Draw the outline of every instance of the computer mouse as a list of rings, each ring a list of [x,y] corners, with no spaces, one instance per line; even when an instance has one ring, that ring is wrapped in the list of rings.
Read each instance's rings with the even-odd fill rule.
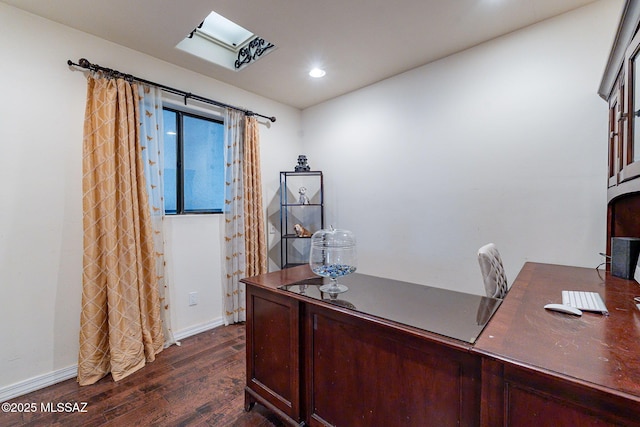
[[[582,311],[580,309],[563,304],[553,303],[551,303],[544,306],[544,308],[548,310],[560,312],[573,315],[580,316],[582,315]]]

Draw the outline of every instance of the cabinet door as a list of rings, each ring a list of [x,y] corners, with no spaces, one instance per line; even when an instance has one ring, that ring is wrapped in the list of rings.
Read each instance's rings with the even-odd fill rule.
[[[411,336],[405,331],[380,325],[342,313],[310,305],[305,311],[305,403],[309,426],[333,425],[354,427],[363,426],[474,426],[479,424],[480,402],[479,359],[462,350],[456,350],[439,343]]]
[[[482,426],[491,426],[528,427],[532,425],[560,427],[591,426],[604,427],[637,426],[640,419],[640,410],[637,403],[616,395],[604,392],[592,387],[578,383],[573,383],[515,366],[503,364],[497,361],[484,359],[482,373],[483,391]]]
[[[640,177],[640,32],[633,39],[626,51],[625,56],[625,65],[622,79],[625,79],[626,94],[619,98],[624,99],[621,117],[627,119],[621,127],[621,137],[620,144],[622,152],[619,154],[621,158],[621,168],[618,177],[618,183],[635,178]],[[620,99],[618,103],[623,103]]]
[[[300,421],[299,356],[299,310],[297,301],[267,290],[247,285],[247,322],[246,326],[247,376],[247,407],[250,407],[255,399],[276,412],[298,422]]]
[[[624,85],[618,81],[617,88],[609,102],[609,187],[617,185],[618,181],[618,174],[621,170],[623,166],[624,116],[623,111]]]

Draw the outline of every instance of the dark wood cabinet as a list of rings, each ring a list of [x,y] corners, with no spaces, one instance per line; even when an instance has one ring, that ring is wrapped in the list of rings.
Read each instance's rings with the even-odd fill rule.
[[[640,207],[640,34],[638,30],[640,22],[640,2],[627,0],[623,12],[618,28],[617,33],[601,83],[598,93],[609,104],[608,147],[608,185],[607,196],[608,202],[607,225],[607,255],[611,254],[611,237],[640,237],[640,221],[634,219],[640,212],[636,207]],[[634,215],[629,215],[627,209],[633,206]]]
[[[480,361],[462,349],[449,348],[434,340],[411,336],[394,327],[378,325],[346,313],[310,304],[305,311],[305,355],[306,367],[304,399],[308,406],[309,426],[339,425],[350,426],[399,426],[404,425],[427,426],[473,426],[479,424],[480,392]]]
[[[615,427],[640,425],[640,420],[636,402],[621,399],[614,395],[600,391],[588,384],[581,384],[552,377],[528,368],[509,363],[504,363],[483,359],[482,380],[493,393],[493,398],[483,401],[484,409],[481,426],[531,427],[533,419],[538,426],[573,427],[603,426]]]
[[[300,421],[301,414],[299,384],[300,377],[299,354],[300,343],[299,334],[299,310],[297,301],[287,297],[252,286],[247,286],[247,309],[246,338],[247,348],[252,350],[247,355],[247,383],[245,401],[247,411],[258,400],[283,417],[295,421]]]

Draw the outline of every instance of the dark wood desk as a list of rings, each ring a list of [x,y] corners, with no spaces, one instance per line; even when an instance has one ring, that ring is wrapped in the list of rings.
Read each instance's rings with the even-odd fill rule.
[[[247,364],[246,409],[260,401],[291,424],[365,426],[537,426],[640,426],[640,312],[633,303],[633,296],[640,295],[640,286],[634,281],[628,281],[591,269],[531,263],[526,263],[506,297],[482,332],[462,333],[457,339],[394,320],[362,312],[369,302],[356,298],[358,282],[371,276],[354,275],[344,281],[352,280],[355,310],[281,287],[314,277],[306,265],[242,280],[247,286]],[[609,316],[585,312],[581,317],[547,311],[542,307],[549,302],[561,302],[561,290],[599,291],[610,312]],[[406,308],[420,306],[420,298],[410,292],[423,292],[411,286]],[[431,308],[425,311],[425,319],[437,309]],[[351,297],[347,293],[340,297],[348,303]],[[473,315],[481,317],[481,304]],[[442,315],[426,322],[437,322]]]
[[[355,273],[339,280],[350,289],[334,299],[318,290],[324,279],[315,277],[306,265],[243,280],[247,286],[247,372],[246,405],[248,410],[256,400],[270,408],[291,424],[307,424],[313,426],[420,426],[479,425],[481,359],[471,353],[473,344],[501,301],[489,298]]]
[[[636,282],[616,278],[605,272],[592,269],[533,263],[527,263],[520,272],[506,298],[475,345],[473,351],[482,356],[483,407],[481,421],[485,426],[528,426],[534,424],[544,426],[640,425],[640,313],[633,301],[633,296],[640,295],[640,287]],[[582,290],[599,292],[609,310],[610,316],[586,312],[580,317],[547,311],[543,307],[546,303],[561,302],[561,290]]]

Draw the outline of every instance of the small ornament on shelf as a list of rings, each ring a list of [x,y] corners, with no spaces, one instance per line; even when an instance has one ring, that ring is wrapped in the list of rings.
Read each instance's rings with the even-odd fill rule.
[[[295,224],[294,226],[294,230],[297,237],[311,237],[312,233],[301,225],[302,224]]]
[[[302,205],[306,205],[310,204],[310,202],[309,198],[306,194],[306,190],[307,191],[306,187],[302,186],[303,187],[300,187],[298,191],[299,193],[299,198],[298,203]]]
[[[307,163],[307,159],[306,155],[299,155],[297,161],[297,166],[295,166],[295,172],[305,172],[310,171],[310,167]]]

